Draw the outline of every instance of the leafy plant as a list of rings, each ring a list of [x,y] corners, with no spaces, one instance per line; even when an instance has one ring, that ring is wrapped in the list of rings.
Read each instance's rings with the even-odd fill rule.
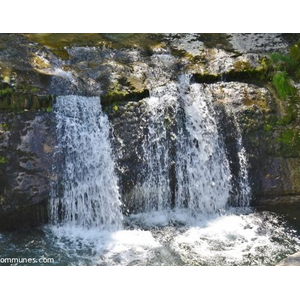
[[[273,84],[277,91],[280,98],[284,100],[287,99],[288,96],[292,96],[292,97],[296,95],[296,91],[294,87],[291,85],[287,72],[283,71],[276,73],[273,77]]]
[[[294,60],[291,56],[279,54],[280,53],[273,53],[269,56],[271,60],[274,65],[274,69],[277,70],[284,70],[288,72],[292,72],[296,69],[297,65],[297,61]]]

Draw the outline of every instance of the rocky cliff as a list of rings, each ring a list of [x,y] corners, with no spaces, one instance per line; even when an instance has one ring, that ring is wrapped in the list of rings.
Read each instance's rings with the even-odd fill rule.
[[[51,190],[51,185],[57,178],[52,169],[56,142],[55,129],[52,107],[57,95],[77,94],[88,96],[100,96],[103,109],[108,115],[111,122],[113,143],[125,213],[135,211],[136,205],[133,201],[132,192],[137,183],[142,180],[144,165],[142,145],[143,137],[147,132],[147,114],[145,101],[153,89],[178,81],[182,74],[189,74],[191,82],[202,83],[213,95],[215,108],[218,113],[219,129],[224,138],[232,172],[237,177],[236,144],[236,129],[241,132],[243,144],[247,152],[250,182],[253,196],[252,205],[271,205],[300,203],[300,165],[299,150],[300,145],[298,108],[299,102],[298,75],[300,56],[297,51],[300,35],[295,34],[82,34],[2,34],[0,40],[0,228],[10,229],[47,223],[47,205]],[[166,119],[167,125],[172,129],[172,107]]]

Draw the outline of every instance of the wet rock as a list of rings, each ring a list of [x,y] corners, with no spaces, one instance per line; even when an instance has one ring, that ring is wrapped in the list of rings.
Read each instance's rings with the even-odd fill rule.
[[[52,168],[52,156],[55,145],[55,130],[50,129],[55,126],[52,122],[52,113],[28,113],[12,115],[1,113],[0,118],[1,124],[7,124],[7,130],[1,134],[0,143],[0,152],[6,159],[6,163],[0,164],[0,229],[10,229],[43,224],[48,219],[47,206],[51,184],[50,180]]]
[[[144,101],[142,100],[138,102],[129,102],[120,104],[118,110],[115,110],[111,107],[107,109],[107,113],[113,128],[113,145],[115,156],[117,163],[117,172],[119,180],[120,189],[122,196],[124,205],[123,210],[125,214],[133,210],[134,205],[131,201],[131,197],[130,195],[133,189],[141,179],[139,174],[143,174],[143,170],[146,168],[143,156],[143,143],[144,137],[147,133],[147,118],[149,117],[145,112]]]
[[[280,127],[277,121],[286,115],[286,104],[276,96],[276,92],[267,82],[265,56],[274,51],[285,53],[289,45],[299,39],[300,35],[268,34],[201,34],[113,35],[109,34],[63,35],[54,36],[50,34],[32,35],[10,34],[0,36],[0,72],[2,105],[9,97],[10,105],[1,108],[0,124],[0,228],[13,228],[36,225],[47,221],[47,202],[49,195],[51,178],[52,154],[56,146],[54,124],[50,113],[38,111],[49,107],[48,96],[74,94],[89,96],[101,96],[104,111],[108,114],[112,127],[113,143],[122,194],[125,200],[124,211],[133,207],[130,194],[133,188],[143,178],[138,178],[145,166],[143,158],[143,140],[147,132],[147,121],[149,117],[145,112],[145,98],[151,96],[152,89],[178,80],[181,74],[188,73],[193,74],[192,81],[204,83],[213,95],[220,122],[220,130],[224,138],[230,161],[231,170],[237,177],[238,169],[236,142],[236,126],[230,112],[234,113],[240,127],[244,146],[248,154],[249,174],[255,204],[273,202],[298,202],[300,191],[299,152],[296,144],[291,141],[295,135],[292,127]],[[48,99],[45,105],[41,103],[42,96]],[[26,112],[31,109],[36,112]],[[11,103],[15,104],[12,110]]]
[[[258,34],[260,33],[236,33],[232,34],[231,43],[236,50],[242,53],[263,53],[282,52],[286,52],[290,44],[290,40],[285,35],[277,33],[267,33],[269,34],[264,33]],[[299,33],[296,39],[300,39]]]
[[[221,83],[208,84],[207,87],[211,92],[216,102],[223,107],[221,110],[221,135],[224,136],[226,148],[230,158],[230,163],[232,174],[236,174],[238,163],[236,159],[236,133],[234,129],[236,126],[231,116],[235,115],[241,131],[243,143],[246,150],[248,163],[249,179],[251,184],[253,200],[252,205],[265,205],[271,202],[275,205],[300,202],[300,187],[299,158],[281,154],[280,149],[280,145],[277,137],[281,130],[280,126],[272,125],[268,125],[271,119],[275,119],[282,113],[274,100],[273,93],[266,87],[259,87],[255,85],[237,82],[219,82]]]
[[[300,252],[298,252],[294,254],[289,256],[281,261],[281,262],[278,263],[277,266],[300,266]]]

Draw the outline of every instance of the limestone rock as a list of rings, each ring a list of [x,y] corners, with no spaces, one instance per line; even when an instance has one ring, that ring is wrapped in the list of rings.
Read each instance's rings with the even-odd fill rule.
[[[1,114],[0,119],[2,123],[5,121],[9,128],[5,133],[4,137],[0,137],[0,153],[6,157],[8,163],[0,164],[0,195],[1,199],[0,206],[0,228],[9,229],[36,225],[44,223],[48,219],[47,206],[47,202],[50,194],[52,165],[52,152],[49,150],[55,146],[55,132],[50,113],[28,113],[19,115],[9,116],[6,114]]]
[[[281,261],[281,262],[278,263],[277,266],[300,266],[300,252],[298,252],[294,254],[289,256]]]
[[[285,54],[290,44],[300,39],[300,35],[274,34],[138,34],[113,35],[109,34],[61,35],[42,34],[38,35],[6,34],[0,36],[0,61],[1,99],[19,89],[11,100],[17,103],[22,97],[22,105],[16,105],[16,111],[0,111],[0,228],[19,228],[23,226],[33,226],[47,221],[47,202],[50,192],[50,184],[57,176],[51,172],[56,142],[54,121],[50,106],[48,113],[40,111],[41,107],[36,99],[41,96],[75,94],[87,96],[101,96],[103,103],[103,110],[107,113],[113,128],[113,142],[122,194],[129,199],[132,188],[141,179],[136,176],[144,167],[142,143],[143,137],[147,132],[147,117],[144,99],[151,94],[151,89],[162,86],[179,79],[181,74],[189,73],[192,81],[204,83],[214,96],[214,103],[221,125],[219,129],[223,134],[233,170],[235,161],[234,119],[226,112],[234,110],[241,132],[244,146],[248,154],[249,172],[255,204],[299,202],[300,196],[300,156],[296,146],[289,141],[279,142],[284,128],[288,130],[286,137],[294,136],[293,128],[278,126],[277,121],[286,115],[286,104],[277,97],[273,87],[264,81],[265,56],[275,51]],[[132,207],[129,200],[125,209]]]

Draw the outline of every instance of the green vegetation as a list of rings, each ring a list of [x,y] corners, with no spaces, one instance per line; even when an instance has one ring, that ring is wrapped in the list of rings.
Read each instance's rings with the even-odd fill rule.
[[[0,164],[5,164],[9,161],[8,160],[6,157],[2,156],[0,156]]]
[[[272,63],[270,66],[270,71],[272,78],[272,83],[276,90],[281,100],[287,100],[290,112],[291,112],[291,107],[295,109],[295,104],[299,103],[299,97],[296,89],[291,82],[300,79],[300,52],[299,48],[300,42],[298,43],[290,47],[289,54],[285,55],[274,53],[270,55],[270,59]]]
[[[290,105],[286,108],[286,112],[285,116],[277,120],[276,124],[279,125],[284,126],[289,125],[296,121],[297,115],[297,110],[291,105]]]
[[[276,140],[279,145],[279,153],[284,156],[293,157],[299,157],[300,147],[300,135],[299,130],[292,128],[285,128],[279,135]]]
[[[283,55],[278,53],[272,53],[270,56],[271,61],[275,70],[283,70],[287,72],[290,72],[295,69],[296,65],[297,65],[295,61],[291,57],[287,55]]]
[[[248,61],[236,61],[233,66],[234,66],[235,71],[242,72],[242,71],[246,71],[250,69],[251,69],[251,67]]]
[[[7,123],[3,123],[1,124],[0,125],[0,130],[4,132],[9,130],[9,125]]]
[[[275,116],[265,119],[265,123],[263,127],[264,132],[270,139],[270,146],[272,149],[272,155],[277,155],[285,157],[300,157],[300,135],[298,113],[298,108],[300,103],[300,99],[296,88],[293,83],[300,80],[300,49],[299,51],[300,41],[298,43],[290,47],[290,50],[288,54],[273,53],[269,57],[267,64],[267,74],[268,80],[274,88],[278,96],[279,100],[284,101],[284,116],[279,118]],[[271,142],[275,140],[275,144]]]
[[[235,62],[233,65],[234,68],[225,74],[224,75],[227,80],[232,81],[243,81],[260,85],[265,82],[269,80],[269,63],[267,58],[263,57],[264,58],[261,58],[259,62],[259,66],[255,67],[251,66],[251,64],[247,61],[240,60]]]
[[[269,124],[265,124],[264,126],[264,130],[267,132],[269,132],[273,131],[273,126]]]
[[[298,43],[290,47],[290,49],[289,54],[285,55],[280,54],[278,53],[274,53],[270,55],[270,59],[272,63],[273,71],[276,75],[276,71],[279,72],[285,71],[287,74],[291,79],[298,80],[300,79],[300,51],[299,46],[300,48],[300,42],[298,42]]]
[[[0,85],[0,111],[5,111],[22,112],[27,110],[32,111],[36,111],[38,110],[50,112],[52,109],[53,95],[45,96],[38,96],[37,93],[39,89],[33,86],[24,84],[24,83],[19,84],[13,87],[6,83],[1,82]]]
[[[102,95],[101,101],[103,105],[110,103],[119,102],[123,100],[128,94],[128,92],[115,89],[116,90],[112,90],[108,91],[108,93],[103,96]]]
[[[109,46],[116,49],[131,47],[134,47],[147,50],[147,49],[155,47],[161,43],[162,37],[160,34],[133,33],[86,33],[82,34],[70,33],[40,33],[38,34],[25,34],[26,37],[31,41],[39,43],[48,47],[58,57],[64,60],[69,59],[69,55],[67,49],[68,47],[81,46],[95,46],[93,47]]]
[[[300,80],[300,51],[299,47],[300,45],[300,41],[298,43],[290,47],[289,54],[285,55],[277,53],[274,53],[270,55],[271,64],[270,69],[271,74],[272,72],[273,80],[273,84],[277,91],[280,98],[284,100],[291,97],[291,100],[295,100],[296,96],[296,92],[295,88],[291,84],[291,80]]]
[[[213,74],[206,72],[200,74],[198,73],[193,75],[196,82],[201,83],[212,83],[217,82],[221,80],[232,81],[236,81],[240,82],[242,81],[252,83],[260,84],[269,80],[269,63],[267,58],[261,58],[259,66],[255,68],[251,66],[249,62],[240,60],[241,61],[236,61],[233,65],[233,69],[223,74]]]
[[[296,97],[297,93],[296,89],[291,85],[289,77],[287,72],[285,71],[280,71],[274,74],[272,83],[276,89],[279,96],[282,100],[286,100],[288,97],[292,97],[292,98]]]
[[[65,48],[71,45],[74,46],[98,46],[102,45],[104,41],[102,37],[98,34],[92,33],[88,34],[73,34],[75,33],[68,34],[64,34],[60,33],[56,34],[47,33],[43,34],[25,34],[26,37],[31,41],[39,43],[46,46],[51,49],[52,52],[58,57],[65,60],[69,58],[68,52]]]
[[[13,92],[12,88],[8,87],[4,87],[3,89],[0,89],[0,99],[2,99],[12,94]]]
[[[110,87],[110,88],[101,98],[101,103],[103,106],[107,106],[118,103],[119,102],[134,101],[138,101],[145,98],[149,96],[149,91],[147,90],[137,90],[129,83],[131,82],[123,82],[123,81],[122,77],[114,86]],[[117,108],[118,107],[112,107],[116,112]]]
[[[171,116],[167,113],[166,112],[164,119],[164,125],[167,129],[172,123],[172,119]]]
[[[289,54],[285,55],[278,53],[271,54],[269,58],[265,57],[260,59],[260,64],[257,68],[252,67],[248,61],[238,60],[233,64],[233,69],[221,76],[220,74],[213,74],[205,72],[202,74],[194,74],[195,81],[201,83],[211,83],[219,81],[225,78],[228,81],[241,81],[258,83],[259,84],[271,81],[281,99],[284,100],[288,99],[289,102],[293,104],[299,101],[296,89],[292,86],[291,80],[300,80],[300,41],[298,44],[291,46]],[[182,53],[176,53],[178,54],[183,55]]]
[[[113,111],[117,112],[119,109],[118,105],[113,105],[112,107]]]
[[[116,101],[118,102],[108,103],[105,104],[107,105],[103,105],[103,102],[102,104],[103,110],[106,113],[110,113],[119,114],[120,112],[120,106],[124,105],[124,102],[120,101]],[[101,102],[102,102],[102,98],[101,97]]]

